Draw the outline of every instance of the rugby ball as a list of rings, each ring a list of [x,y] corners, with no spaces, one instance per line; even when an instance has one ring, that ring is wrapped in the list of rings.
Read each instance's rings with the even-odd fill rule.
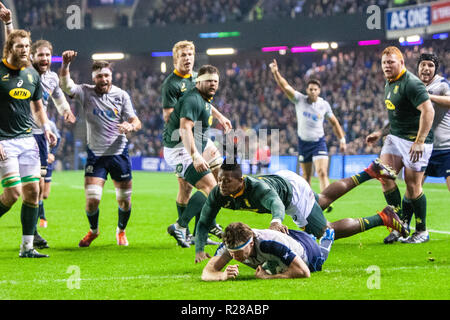
[[[270,261],[265,261],[261,266],[264,271],[265,269],[265,272],[271,275],[277,274],[281,272],[283,268],[279,264],[278,262],[273,260],[268,260]]]

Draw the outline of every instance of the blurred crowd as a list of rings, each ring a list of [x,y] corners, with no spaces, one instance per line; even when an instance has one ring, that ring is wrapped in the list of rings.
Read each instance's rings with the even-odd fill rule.
[[[148,11],[146,20],[147,25],[191,24],[222,23],[232,21],[253,21],[265,19],[294,18],[299,17],[326,17],[335,15],[346,14],[364,13],[368,5],[377,4],[381,9],[394,6],[415,4],[422,1],[418,0],[219,0],[215,1],[201,0],[187,0],[181,3],[177,0],[165,0],[163,1],[155,1],[153,6],[143,5],[142,10]],[[83,9],[82,0],[14,0],[19,21],[21,28],[58,29],[65,27],[66,14],[67,6],[76,5]],[[93,25],[92,9],[87,7],[82,11],[84,15],[84,27],[90,29]],[[128,17],[120,13],[119,6],[117,12],[116,26],[123,27],[129,26]],[[142,14],[139,4],[135,14]]]
[[[373,131],[382,128],[387,122],[387,114],[383,100],[385,82],[380,65],[380,53],[384,46],[343,49],[321,53],[308,53],[308,64],[305,54],[278,56],[277,59],[281,73],[296,90],[305,93],[305,83],[310,78],[318,78],[322,84],[321,96],[329,102],[334,113],[345,131],[348,144],[347,154],[380,154],[381,143],[373,147],[365,145],[365,137]],[[246,132],[253,130],[258,134],[260,129],[266,129],[269,135],[276,129],[279,136],[279,151],[281,155],[296,155],[298,142],[297,137],[297,125],[294,104],[288,100],[276,84],[268,66],[272,59],[246,59],[241,57],[239,61],[213,62],[220,70],[220,87],[212,103],[232,122],[234,129]],[[162,133],[163,125],[160,94],[162,82],[171,70],[164,74],[139,63],[135,68],[126,67],[121,69],[120,64],[115,67],[113,83],[129,93],[137,113],[143,124],[143,128],[140,132],[130,135],[130,154],[134,156],[149,156],[162,157]],[[445,41],[433,42],[432,48],[428,46],[402,48],[408,69],[415,72],[417,59],[420,53],[433,51],[444,61],[450,61],[450,52],[445,49]],[[80,138],[80,133],[75,132],[75,126],[65,126],[53,108],[49,108],[51,118],[56,119],[58,128],[62,128],[62,141],[59,154],[70,159],[75,149],[75,141]],[[339,142],[332,130],[331,125],[325,122],[325,135],[330,154],[338,153]],[[439,72],[448,78],[450,71],[448,66],[443,65]],[[75,73],[75,80],[85,78]],[[73,105],[75,111],[78,107]]]

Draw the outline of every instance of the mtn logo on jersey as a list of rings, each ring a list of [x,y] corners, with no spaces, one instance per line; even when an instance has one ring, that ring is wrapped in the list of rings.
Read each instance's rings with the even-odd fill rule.
[[[31,93],[29,90],[22,88],[13,88],[9,93],[9,94],[12,98],[17,99],[23,100],[27,99],[31,97]]]

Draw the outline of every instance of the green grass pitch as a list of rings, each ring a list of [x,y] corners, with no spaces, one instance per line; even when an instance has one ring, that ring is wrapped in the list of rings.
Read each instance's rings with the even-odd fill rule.
[[[89,248],[79,248],[78,243],[88,230],[88,224],[84,211],[83,172],[54,172],[51,197],[44,203],[49,224],[47,229],[38,229],[52,248],[41,250],[51,256],[47,259],[19,259],[18,254],[21,240],[20,207],[18,202],[0,221],[1,246],[0,255],[0,299],[7,300],[39,299],[52,300],[104,299],[151,300],[254,300],[345,299],[450,299],[450,194],[445,185],[426,184],[424,188],[428,203],[427,226],[431,230],[429,243],[413,245],[403,244],[383,245],[382,240],[389,233],[385,227],[379,227],[346,239],[336,241],[322,272],[313,273],[310,279],[276,280],[258,280],[254,278],[254,270],[241,264],[239,277],[232,281],[208,283],[201,281],[200,276],[206,262],[194,264],[194,247],[182,250],[166,232],[166,227],[177,219],[175,200],[178,186],[174,174],[164,173],[134,172],[132,215],[127,230],[129,247],[120,247],[116,245],[117,208],[114,189],[110,180],[106,183],[100,208],[100,235]],[[360,217],[372,215],[386,205],[378,181],[369,181],[335,202],[333,211],[326,216],[331,221],[346,217]],[[271,219],[271,215],[260,215],[250,212],[235,212],[223,209],[216,220],[223,226],[235,221],[242,221],[256,228],[267,228]],[[207,251],[213,256],[216,247],[207,246]],[[287,216],[285,223],[295,229],[291,219]],[[398,182],[402,195],[406,187],[403,182]],[[313,180],[313,189],[318,191],[318,181]]]

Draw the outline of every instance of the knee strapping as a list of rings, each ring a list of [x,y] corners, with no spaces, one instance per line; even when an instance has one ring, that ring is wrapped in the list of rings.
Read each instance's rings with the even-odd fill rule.
[[[118,201],[125,200],[131,200],[132,190],[131,188],[128,189],[116,188],[116,198]]]
[[[102,196],[102,186],[96,185],[87,185],[85,190],[86,198],[87,199],[95,199],[100,201]]]
[[[212,170],[222,165],[223,161],[223,158],[220,156],[218,156],[218,157],[209,162],[209,166],[211,170]]]

